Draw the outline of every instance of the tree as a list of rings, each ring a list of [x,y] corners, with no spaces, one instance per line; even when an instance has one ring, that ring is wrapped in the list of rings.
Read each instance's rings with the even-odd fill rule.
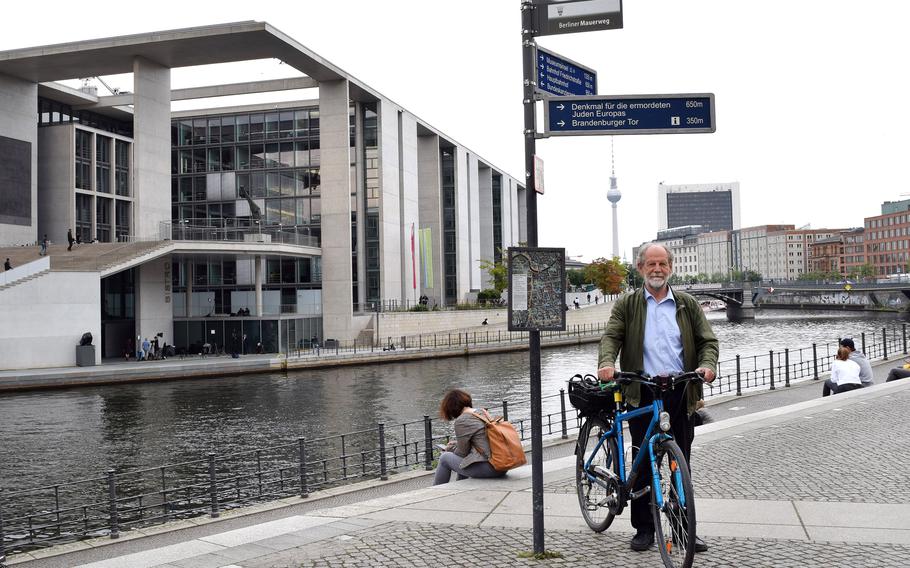
[[[508,286],[508,267],[501,261],[480,260],[480,268],[486,272],[492,282],[493,289],[497,292],[497,296],[501,294]],[[504,252],[501,257],[505,256]]]
[[[595,284],[600,290],[606,294],[617,294],[621,292],[628,271],[618,257],[614,257],[613,259],[599,258],[590,263],[584,270],[584,275],[586,280]]]
[[[585,283],[584,269],[567,269],[566,274],[568,282],[573,286],[581,287]]]
[[[627,273],[627,277],[626,280],[627,284],[630,289],[636,289],[644,285],[644,281],[641,275],[638,271],[635,266],[630,263],[624,263],[624,267]]]

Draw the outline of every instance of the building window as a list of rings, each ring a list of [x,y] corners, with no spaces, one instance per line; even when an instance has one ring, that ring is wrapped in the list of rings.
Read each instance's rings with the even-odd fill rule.
[[[115,140],[115,166],[116,194],[122,196],[130,196],[130,147],[129,143],[119,140]]]
[[[442,229],[443,239],[443,253],[444,287],[445,301],[447,305],[453,305],[457,303],[457,256],[456,233],[456,199],[455,176],[455,159],[454,148],[442,148],[440,152],[441,164],[443,225]]]
[[[91,190],[91,173],[92,133],[77,129],[75,133],[75,188],[80,189]]]
[[[96,164],[96,184],[95,191],[103,193],[111,193],[111,138],[104,136],[96,135],[96,154],[95,158]]]

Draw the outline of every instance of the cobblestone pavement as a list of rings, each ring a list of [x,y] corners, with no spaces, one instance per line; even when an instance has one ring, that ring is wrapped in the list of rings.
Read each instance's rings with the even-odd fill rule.
[[[528,530],[390,522],[355,534],[347,534],[305,547],[243,562],[244,568],[351,567],[392,567],[483,566],[493,568],[509,568],[515,566],[575,566],[618,565],[627,568],[652,568],[661,564],[657,548],[645,553],[632,552],[628,546],[628,535],[586,532],[548,531],[546,535],[547,549],[561,553],[564,558],[541,561],[519,558],[518,554],[532,548]],[[813,543],[794,541],[712,538],[710,551],[697,557],[697,567],[810,568],[907,567],[910,547],[875,544]]]
[[[910,454],[899,449],[910,437],[910,422],[905,418],[910,401],[910,390],[900,390],[888,395],[887,404],[872,401],[861,401],[795,418],[780,424],[772,424],[744,435],[731,436],[721,440],[700,444],[697,436],[693,447],[691,463],[698,497],[748,499],[782,499],[879,503],[900,503],[910,501],[910,486],[907,482],[907,473],[910,469]]]
[[[826,410],[780,424],[770,424],[762,429],[716,441],[700,444],[697,435],[692,450],[693,479],[697,496],[706,498],[829,501],[879,503],[898,503],[910,500],[910,486],[907,482],[907,473],[910,469],[910,454],[899,451],[897,446],[910,438],[910,421],[906,420],[906,410],[910,405],[910,391],[904,390],[891,394],[887,404],[878,404],[874,401],[862,401],[834,410]],[[566,479],[548,484],[544,490],[555,493],[574,493],[574,476]],[[870,413],[876,415],[874,420],[868,420]]]

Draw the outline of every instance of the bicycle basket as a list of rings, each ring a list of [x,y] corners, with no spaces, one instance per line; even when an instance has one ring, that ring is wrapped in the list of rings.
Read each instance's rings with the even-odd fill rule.
[[[577,409],[582,416],[587,416],[602,413],[612,414],[615,409],[613,391],[602,389],[600,384],[594,376],[589,374],[584,376],[577,374],[569,380],[568,389],[570,404]]]

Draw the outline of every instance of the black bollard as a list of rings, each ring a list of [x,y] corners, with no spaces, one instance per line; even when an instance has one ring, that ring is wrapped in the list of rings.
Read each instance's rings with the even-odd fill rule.
[[[770,373],[770,390],[775,390],[774,373],[774,354],[773,350],[769,350]]]
[[[784,368],[785,372],[785,387],[790,387],[790,380],[789,357],[789,348],[785,348],[785,364]]]
[[[109,508],[110,539],[115,539],[119,538],[119,519],[117,505],[117,497],[115,477],[115,469],[110,469],[107,473],[108,486]]]
[[[428,415],[424,415],[425,437],[425,470],[428,471],[432,470],[433,447],[432,446],[432,426],[430,418]]]
[[[302,498],[308,498],[308,485],[306,477],[307,476],[306,463],[306,456],[305,437],[298,437],[299,457],[300,488],[300,494]]]
[[[813,363],[814,381],[819,379],[817,359],[817,347],[816,343],[812,344],[813,359]]]
[[[736,385],[737,389],[736,393],[737,397],[742,395],[741,386],[741,374],[740,359],[740,355],[736,354]]]
[[[210,518],[219,518],[217,487],[215,459],[215,453],[212,452],[208,453],[209,474],[210,508],[211,506]]]
[[[380,471],[380,479],[384,481],[388,480],[386,456],[386,443],[385,438],[384,423],[378,423],[379,445]]]

